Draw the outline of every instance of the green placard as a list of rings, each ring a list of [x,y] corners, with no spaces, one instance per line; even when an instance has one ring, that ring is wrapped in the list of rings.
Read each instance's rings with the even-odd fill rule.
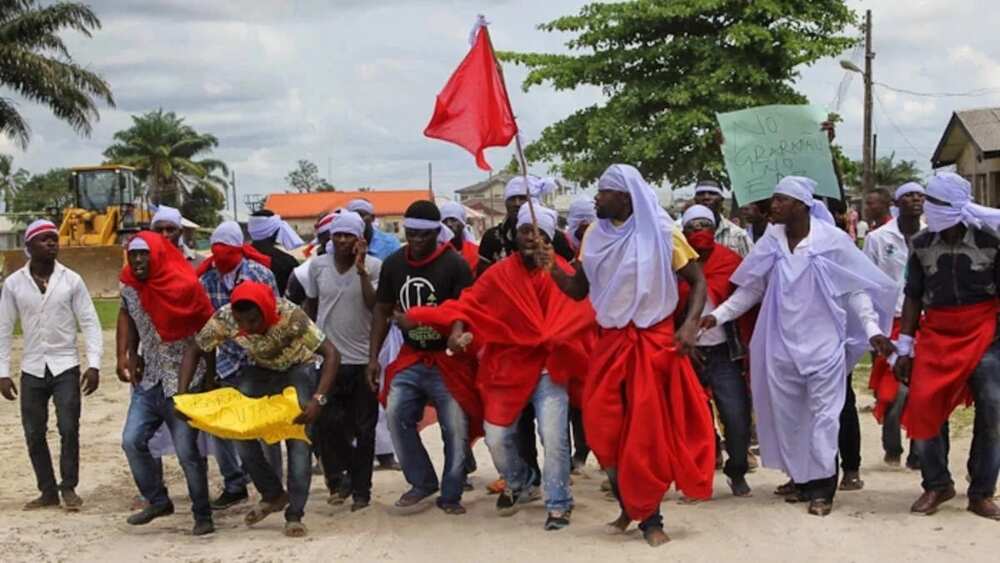
[[[742,204],[769,198],[779,180],[786,176],[806,176],[818,182],[817,195],[840,199],[840,191],[833,165],[827,133],[821,130],[821,125],[828,115],[820,108],[808,105],[770,105],[716,115],[724,137],[722,150],[736,200]]]

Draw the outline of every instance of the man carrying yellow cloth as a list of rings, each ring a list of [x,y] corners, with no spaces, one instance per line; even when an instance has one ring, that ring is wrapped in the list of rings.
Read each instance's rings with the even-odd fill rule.
[[[270,286],[245,280],[234,288],[229,304],[216,311],[186,350],[180,373],[179,394],[186,393],[199,359],[231,340],[246,350],[253,364],[241,372],[236,386],[240,393],[252,399],[281,394],[287,386],[294,387],[303,412],[295,418],[294,423],[308,425],[315,421],[333,384],[340,361],[339,354],[323,333],[300,308],[283,299],[277,300]],[[266,462],[260,442],[255,439],[237,441],[237,451],[263,500],[246,515],[246,525],[255,524],[271,513],[285,509],[285,536],[302,537],[308,533],[302,521],[311,481],[311,445],[307,442],[295,439],[286,441],[289,467],[286,492],[275,470]],[[322,355],[323,363],[318,385],[316,381],[314,358]]]

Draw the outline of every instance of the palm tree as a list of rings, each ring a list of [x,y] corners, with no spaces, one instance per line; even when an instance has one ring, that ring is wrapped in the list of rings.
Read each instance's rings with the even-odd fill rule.
[[[59,2],[45,6],[38,6],[36,0],[0,0],[0,86],[15,92],[27,100],[47,105],[57,117],[67,122],[78,132],[88,136],[92,129],[92,122],[100,118],[94,100],[99,98],[113,108],[114,104],[109,84],[98,75],[76,64],[60,36],[60,31],[69,28],[90,37],[92,30],[100,28],[100,22],[92,10],[83,4],[70,2]],[[20,114],[13,99],[0,96],[0,132],[22,148],[26,147],[30,138],[30,127]]]
[[[877,158],[874,168],[875,184],[878,186],[882,186],[895,188],[906,182],[915,180],[920,178],[924,175],[921,170],[917,167],[916,161],[901,160],[897,162],[895,160],[895,151],[888,156]]]
[[[139,176],[147,182],[150,198],[155,203],[179,204],[198,187],[222,194],[226,193],[228,169],[222,161],[211,158],[196,159],[197,156],[209,153],[218,145],[218,139],[214,135],[198,133],[173,112],[167,112],[160,109],[138,116],[132,116],[133,126],[114,134],[115,143],[104,151],[104,155],[110,163],[128,165],[138,169]]]

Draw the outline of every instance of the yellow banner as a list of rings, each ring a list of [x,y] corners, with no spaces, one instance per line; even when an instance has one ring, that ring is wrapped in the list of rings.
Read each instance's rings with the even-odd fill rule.
[[[309,442],[305,432],[305,426],[291,422],[301,413],[295,388],[290,386],[284,389],[282,394],[250,399],[233,388],[224,388],[202,393],[178,395],[174,397],[175,408],[189,419],[189,424],[193,427],[218,437],[238,440],[261,439],[270,445],[290,438]]]

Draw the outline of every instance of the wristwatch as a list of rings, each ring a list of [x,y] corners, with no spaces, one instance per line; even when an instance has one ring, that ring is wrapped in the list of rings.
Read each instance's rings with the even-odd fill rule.
[[[317,401],[317,402],[320,406],[324,406],[327,404],[328,400],[326,395],[318,393],[313,396],[313,399]]]

